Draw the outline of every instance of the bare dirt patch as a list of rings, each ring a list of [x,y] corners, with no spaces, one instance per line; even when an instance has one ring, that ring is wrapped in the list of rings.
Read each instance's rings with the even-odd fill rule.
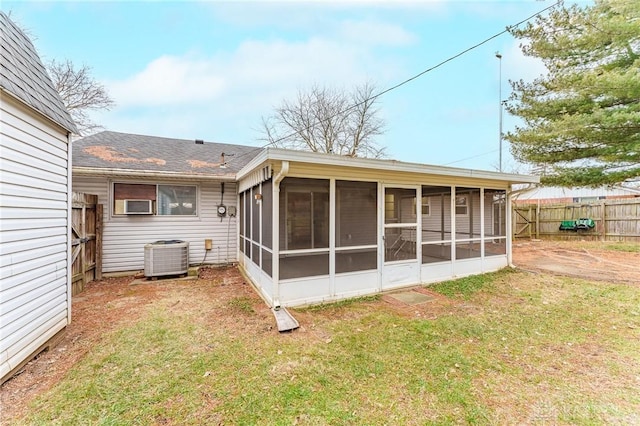
[[[536,241],[516,242],[513,247],[513,263],[518,267],[525,270],[536,271],[591,280],[626,283],[640,285],[640,253],[609,250],[601,243],[554,241]]]
[[[57,384],[73,366],[85,356],[92,346],[98,343],[105,334],[117,329],[124,323],[133,323],[143,314],[145,307],[169,296],[180,285],[182,296],[169,305],[169,309],[192,309],[199,306],[211,322],[223,326],[233,326],[234,319],[227,308],[232,300],[239,297],[246,298],[255,310],[260,312],[258,323],[244,326],[252,326],[258,329],[268,329],[270,311],[264,303],[245,281],[236,268],[204,268],[198,279],[193,281],[159,280],[140,283],[132,277],[111,278],[90,283],[83,292],[72,300],[72,321],[60,343],[51,350],[42,353],[28,364],[15,376],[0,387],[0,424],[9,424],[10,420],[24,415],[29,401]],[[213,300],[218,309],[211,308]]]

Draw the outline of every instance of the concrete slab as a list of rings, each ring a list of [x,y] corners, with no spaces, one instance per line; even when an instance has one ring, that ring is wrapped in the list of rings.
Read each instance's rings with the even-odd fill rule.
[[[414,291],[407,291],[405,292],[389,294],[388,296],[408,305],[416,305],[428,302],[434,299],[432,296]]]
[[[165,281],[189,281],[196,280],[199,278],[196,276],[163,276],[159,277],[155,277],[147,278],[148,277],[138,278],[134,279],[129,285],[134,285],[155,283],[159,283]]]

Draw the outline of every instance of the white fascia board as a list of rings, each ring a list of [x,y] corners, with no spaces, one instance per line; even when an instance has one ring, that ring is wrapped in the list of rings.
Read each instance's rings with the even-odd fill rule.
[[[267,148],[240,170],[237,176],[239,180],[266,161],[273,160],[284,160],[295,162],[321,164],[354,168],[360,168],[420,174],[428,174],[446,176],[505,181],[511,183],[539,183],[540,179],[538,176],[511,174],[497,172],[458,168],[405,162],[394,160],[387,160],[363,158],[357,158],[338,155],[289,150],[276,148]]]
[[[236,176],[232,173],[224,175],[196,174],[190,174],[177,172],[138,170],[108,168],[73,167],[72,172],[74,176],[93,176],[116,177],[137,177],[190,180],[207,181],[223,181],[236,182]]]
[[[261,166],[270,158],[268,156],[269,152],[269,148],[264,149],[250,161],[240,170],[238,172],[236,176],[237,180],[239,181],[246,176]]]

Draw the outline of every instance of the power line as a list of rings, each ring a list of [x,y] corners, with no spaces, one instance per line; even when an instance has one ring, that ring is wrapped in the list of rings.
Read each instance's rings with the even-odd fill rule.
[[[447,166],[450,165],[469,160],[492,154],[499,151],[500,150],[497,149],[490,151],[461,159],[451,162],[443,164],[443,166]]]
[[[358,103],[352,105],[324,119],[318,121],[302,130],[309,130],[312,126],[323,123],[348,112],[360,106],[369,101],[374,100],[413,81],[430,72],[485,44],[494,39],[508,32],[511,28],[515,28],[524,23],[561,4],[563,0],[558,0],[557,2],[512,25],[508,26],[503,30],[440,62],[433,66],[422,71],[417,74],[366,99]],[[262,149],[275,144],[292,137],[301,131],[295,131],[267,143],[255,149]],[[237,160],[249,154],[251,151],[237,156],[232,160]]]

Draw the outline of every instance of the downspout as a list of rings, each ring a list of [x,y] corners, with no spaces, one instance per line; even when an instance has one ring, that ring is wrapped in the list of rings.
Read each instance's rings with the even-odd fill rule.
[[[289,161],[283,160],[281,164],[281,169],[273,179],[272,192],[272,207],[273,211],[272,220],[272,240],[273,253],[272,260],[273,299],[273,308],[277,310],[280,306],[279,277],[279,254],[280,250],[279,246],[280,236],[279,226],[280,220],[279,197],[280,189],[279,184],[286,176],[289,170]]]
[[[508,212],[508,215],[506,219],[506,223],[507,227],[506,232],[508,237],[507,242],[507,257],[508,265],[513,268],[517,267],[513,263],[512,255],[513,229],[512,230],[513,222],[512,199],[517,196],[524,192],[537,187],[536,184],[529,183],[528,186],[517,190],[513,190],[507,191],[506,196],[507,200],[506,212]]]

